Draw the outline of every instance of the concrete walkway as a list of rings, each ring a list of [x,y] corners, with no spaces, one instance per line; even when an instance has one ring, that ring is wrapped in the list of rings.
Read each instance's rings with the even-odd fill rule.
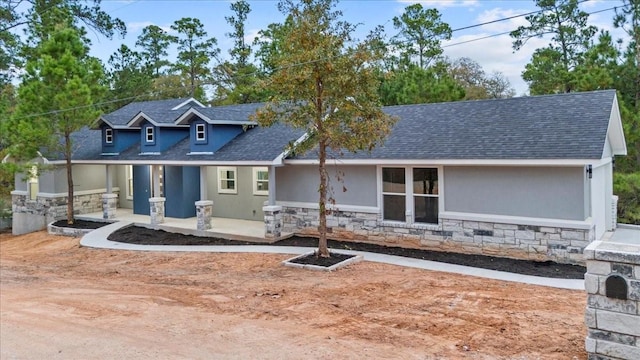
[[[584,290],[584,281],[572,279],[559,279],[517,274],[438,262],[368,252],[344,250],[340,249],[340,252],[357,255],[363,255],[366,261],[370,261],[427,270],[447,272],[499,280],[574,290]],[[80,244],[87,247],[138,251],[205,252],[221,252],[264,253],[293,254],[297,255],[312,251],[307,247],[294,247],[259,245],[236,245],[202,246],[142,245],[129,244],[110,241],[106,238],[113,232],[132,223],[125,221],[121,221],[100,228],[89,233],[81,239]]]

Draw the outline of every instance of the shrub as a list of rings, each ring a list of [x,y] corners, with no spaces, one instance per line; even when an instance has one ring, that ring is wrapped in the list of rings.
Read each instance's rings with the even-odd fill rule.
[[[618,208],[618,222],[623,223],[640,225],[640,172],[626,173],[627,174],[614,173],[614,194],[619,195]]]

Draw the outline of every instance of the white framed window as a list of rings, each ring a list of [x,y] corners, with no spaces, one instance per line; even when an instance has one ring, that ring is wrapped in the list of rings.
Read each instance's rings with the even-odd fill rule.
[[[237,194],[237,171],[236,167],[218,167],[218,193]]]
[[[439,193],[438,168],[413,168],[412,171],[414,209],[413,210],[413,221],[417,223],[438,224],[439,202]]]
[[[253,195],[268,195],[269,191],[269,172],[267,167],[253,167]]]
[[[145,138],[147,143],[153,143],[154,141],[154,128],[151,126],[149,126],[145,128]]]
[[[438,224],[440,205],[439,169],[435,167],[382,167],[381,172],[382,182],[381,193],[383,220],[424,224]]]
[[[131,200],[133,199],[133,166],[131,165],[126,165],[125,167],[126,187],[126,199]]]
[[[113,142],[113,129],[108,128],[106,129],[105,130],[105,143],[108,144],[112,144]]]
[[[383,220],[392,221],[406,221],[406,179],[405,168],[384,167],[382,170],[382,180]]]
[[[197,124],[195,125],[196,141],[197,141],[201,142],[206,141],[206,128],[205,124]]]

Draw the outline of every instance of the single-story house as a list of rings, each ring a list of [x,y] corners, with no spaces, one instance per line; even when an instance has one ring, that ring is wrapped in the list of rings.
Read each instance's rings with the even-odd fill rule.
[[[360,241],[572,263],[581,262],[584,247],[616,227],[616,199],[611,188],[614,156],[627,154],[615,90],[589,92],[515,98],[384,107],[384,111],[399,118],[384,144],[369,152],[345,153],[328,161],[334,205],[328,219],[331,236]],[[152,223],[162,222],[163,217],[205,217],[197,222],[200,230],[208,229],[207,216],[265,221],[265,236],[278,237],[281,231],[309,234],[318,233],[318,177],[316,153],[291,155],[292,144],[305,138],[304,131],[280,124],[264,129],[249,118],[262,104],[207,107],[193,99],[134,102],[103,116],[91,127],[74,134],[75,150],[73,157],[76,209],[78,213],[104,211],[106,219],[115,216],[115,208],[129,208],[136,214],[150,214]],[[65,216],[66,186],[64,159],[46,158],[54,168],[38,176],[17,176],[13,193],[14,232],[25,232]]]

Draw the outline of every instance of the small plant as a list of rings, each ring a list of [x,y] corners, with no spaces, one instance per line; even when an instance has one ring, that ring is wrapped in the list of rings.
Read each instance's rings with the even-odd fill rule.
[[[8,219],[12,217],[12,213],[11,206],[6,200],[2,199],[0,199],[0,218],[3,219]]]

